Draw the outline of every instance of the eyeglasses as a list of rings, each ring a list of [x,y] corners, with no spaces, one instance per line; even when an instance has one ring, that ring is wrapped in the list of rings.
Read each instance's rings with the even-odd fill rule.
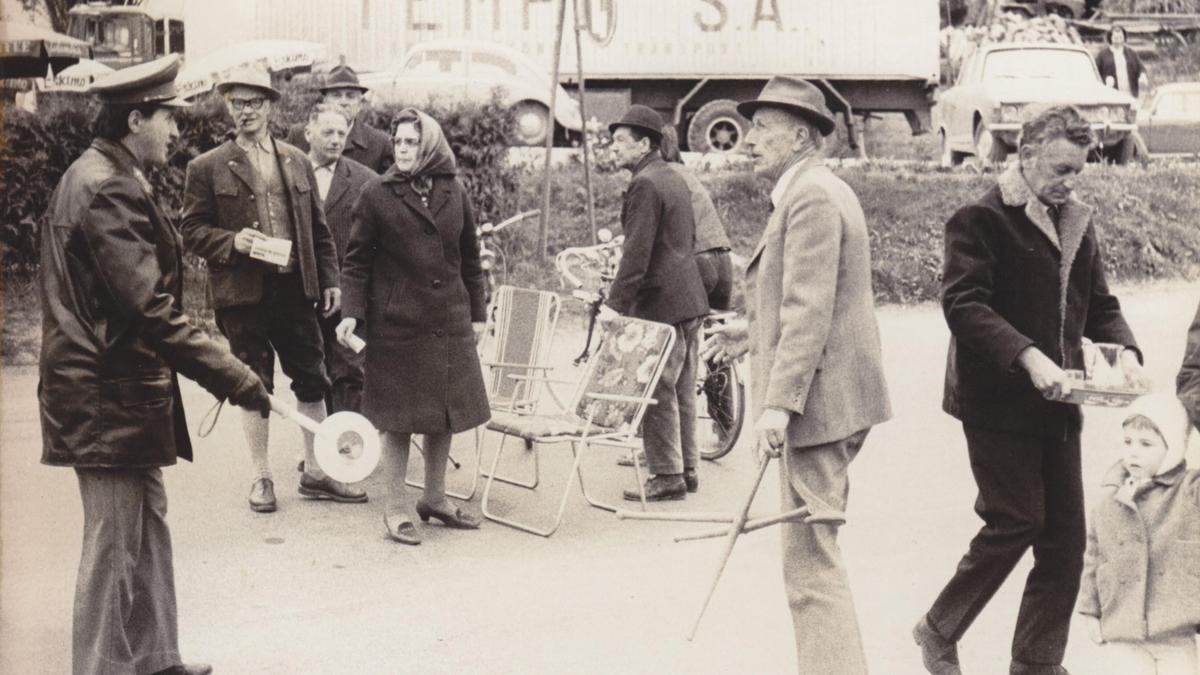
[[[265,97],[254,97],[252,98],[231,98],[227,99],[230,106],[235,110],[240,111],[248,108],[252,110],[260,110],[265,102]]]

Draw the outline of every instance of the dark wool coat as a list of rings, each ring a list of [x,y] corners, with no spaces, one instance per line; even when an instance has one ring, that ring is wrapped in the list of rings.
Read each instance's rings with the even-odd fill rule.
[[[1107,285],[1100,249],[1091,220],[1092,208],[1074,199],[1062,208],[1058,235],[1045,207],[1029,189],[1017,166],[1012,166],[980,200],[957,211],[946,225],[942,304],[951,335],[944,386],[944,410],[969,425],[994,430],[1061,438],[1069,425],[1080,426],[1079,406],[1046,400],[1016,360],[1021,350],[1034,345],[1064,369],[1082,369],[1082,338],[1137,348],[1135,339]]]
[[[250,369],[192,325],[182,311],[182,242],[173,225],[161,213],[133,156],[120,145],[99,138],[67,170],[53,194],[41,238],[40,296],[43,318],[38,394],[43,438],[42,463],[78,467],[150,468],[175,464],[177,456],[191,460],[191,448],[176,373],[189,377],[219,398],[224,398],[252,376]]]
[[[471,322],[485,321],[485,284],[473,214],[465,189],[454,175],[435,175],[427,208],[409,183],[378,176],[367,183],[353,209],[351,235],[342,270],[343,316],[357,319],[366,342],[363,412],[380,430],[410,433],[462,432],[484,423],[491,417]]]
[[[384,173],[394,162],[394,147],[390,135],[367,124],[360,117],[352,126],[346,140],[342,156],[360,163],[378,174]],[[304,135],[305,125],[295,125],[289,132],[288,142],[307,153],[310,147]]]
[[[254,169],[244,151],[231,139],[189,162],[186,173],[181,229],[189,250],[207,260],[214,308],[256,304],[261,301],[264,274],[273,273],[266,264],[234,251],[234,236],[244,228],[262,229],[254,199]],[[275,140],[275,147],[296,237],[293,246],[307,299],[316,303],[322,290],[338,287],[337,253],[324,214],[311,164],[306,156],[292,145]]]
[[[1105,640],[1141,641],[1163,637],[1181,631],[1194,631],[1200,623],[1200,472],[1190,470],[1182,463],[1138,488],[1129,504],[1117,498],[1118,490],[1129,474],[1119,462],[1110,469],[1103,482],[1104,491],[1090,519],[1087,552],[1081,586],[1079,612],[1100,618],[1102,635]]]
[[[610,289],[607,305],[620,314],[670,324],[677,324],[708,313],[707,295],[693,254],[695,230],[690,191],[685,181],[656,152],[652,152],[636,167],[624,197],[621,219],[625,239],[619,269]]]
[[[352,220],[352,208],[366,183],[376,176],[374,172],[357,161],[343,156],[336,163],[329,189],[323,204],[327,224],[333,237],[339,261],[344,259],[349,240]]]
[[[1126,46],[1124,50],[1127,73],[1131,95],[1136,98],[1139,94],[1139,81],[1144,69],[1139,57],[1134,50]],[[1118,88],[1115,62],[1111,47],[1106,47],[1097,54],[1095,59],[1097,68],[1102,81],[1109,77],[1113,78],[1112,88]]]

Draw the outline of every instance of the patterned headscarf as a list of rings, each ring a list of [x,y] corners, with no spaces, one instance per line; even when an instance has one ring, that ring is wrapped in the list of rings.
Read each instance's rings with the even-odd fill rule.
[[[455,158],[439,123],[429,115],[415,108],[406,108],[397,115],[396,119],[405,121],[397,123],[410,124],[414,118],[419,127],[420,140],[416,162],[411,170],[401,170],[394,163],[384,174],[384,182],[409,182],[417,193],[427,202],[432,185],[433,177],[437,175],[454,175],[457,171]]]

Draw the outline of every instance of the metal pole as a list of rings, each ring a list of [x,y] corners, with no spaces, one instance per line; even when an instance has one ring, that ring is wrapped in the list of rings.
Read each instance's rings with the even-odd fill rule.
[[[591,241],[593,246],[598,243],[593,201],[593,188],[590,173],[590,147],[587,124],[586,105],[586,92],[585,79],[582,58],[582,32],[584,25],[579,0],[573,0],[573,10],[575,15],[574,30],[576,49],[577,70],[580,112],[583,123],[583,162],[586,193],[586,206],[591,235]]]
[[[554,114],[556,103],[561,61],[561,47],[565,16],[566,0],[560,0],[557,14],[554,57],[551,83],[548,122],[549,127],[546,138],[545,151],[543,197],[543,206],[541,212],[539,230],[539,250],[543,258],[547,257],[548,245],[548,226],[550,214],[551,186],[551,154],[553,146]]]

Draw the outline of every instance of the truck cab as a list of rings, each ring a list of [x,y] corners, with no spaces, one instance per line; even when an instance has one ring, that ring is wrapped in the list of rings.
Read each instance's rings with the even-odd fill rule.
[[[69,11],[67,34],[92,44],[95,60],[113,68],[118,69],[152,60],[171,53],[184,53],[183,1],[128,0],[124,3],[118,1],[109,2],[91,2],[78,4]]]

